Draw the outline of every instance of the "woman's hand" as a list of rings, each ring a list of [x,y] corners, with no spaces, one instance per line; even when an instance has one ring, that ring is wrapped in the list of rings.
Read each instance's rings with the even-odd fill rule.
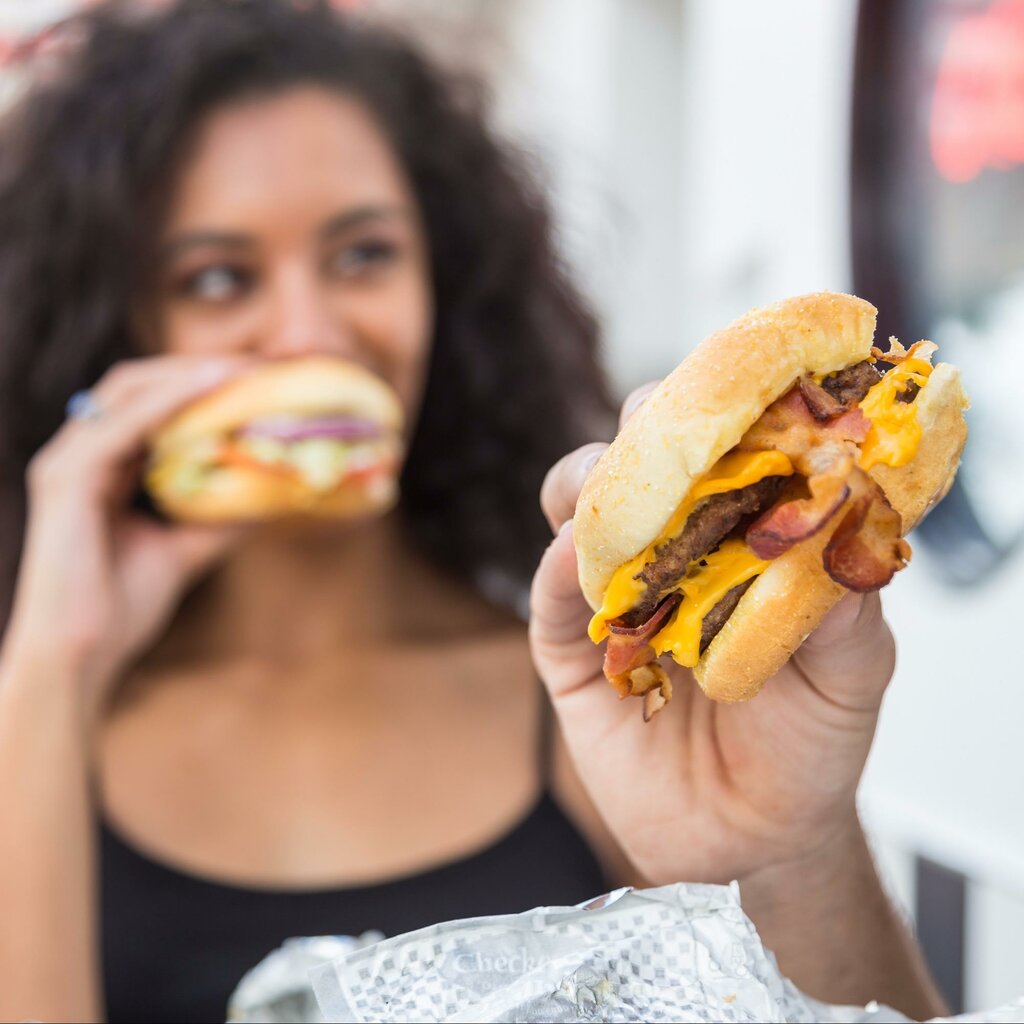
[[[246,359],[167,356],[122,363],[112,368],[90,393],[100,414],[91,419],[69,419],[33,459],[28,472],[28,521],[14,604],[0,660],[9,678],[33,675],[41,667],[48,675],[55,669],[81,686],[86,711],[92,713],[119,672],[153,640],[168,621],[186,587],[223,554],[238,533],[237,529],[165,525],[131,508],[151,434],[171,413],[249,365]]]
[[[602,673],[603,650],[590,642],[586,631],[591,612],[580,591],[570,525],[576,499],[588,471],[605,446],[591,444],[565,457],[550,471],[542,493],[543,509],[556,533],[533,582],[530,636],[535,663],[550,692],[576,766],[591,796],[637,869],[655,884],[680,880],[721,882],[754,878],[776,866],[811,864],[816,856],[859,841],[854,795],[869,750],[881,701],[894,667],[894,644],[877,595],[848,595],[754,700],[738,705],[717,704],[706,699],[688,671],[672,665],[674,697],[667,708],[645,725],[638,702],[621,703]],[[643,399],[646,389],[627,400],[624,417]]]

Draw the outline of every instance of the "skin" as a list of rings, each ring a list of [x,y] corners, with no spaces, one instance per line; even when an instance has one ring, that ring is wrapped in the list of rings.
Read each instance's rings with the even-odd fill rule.
[[[673,700],[650,724],[643,723],[637,701],[623,707],[602,674],[603,653],[585,634],[591,611],[580,590],[570,521],[585,477],[605,445],[589,445],[565,457],[548,473],[541,501],[556,537],[542,560],[533,584],[530,632],[535,663],[550,692],[577,771],[637,869],[653,883],[739,880],[744,907],[784,972],[808,993],[830,1002],[863,1004],[876,998],[922,1020],[945,1010],[913,939],[884,895],[857,817],[855,795],[895,660],[894,640],[882,616],[878,595],[847,595],[754,701],[729,706],[707,700],[688,671],[672,664]],[[622,412],[628,418],[654,385],[631,395]]]
[[[150,856],[204,877],[273,888],[343,885],[387,879],[468,855],[511,828],[532,807],[542,784],[535,747],[540,702],[523,627],[409,551],[395,518],[313,528],[274,525],[246,530],[170,527],[144,519],[129,507],[150,433],[176,409],[260,360],[323,352],[360,362],[392,384],[413,421],[422,395],[432,324],[426,239],[404,171],[368,113],[352,100],[313,87],[216,109],[200,126],[163,231],[157,292],[137,310],[140,340],[155,355],[112,369],[94,390],[103,417],[66,423],[30,466],[28,530],[12,618],[0,654],[0,801],[7,819],[0,841],[0,1018],[102,1019],[103,1011],[96,937],[94,820],[98,813]],[[616,878],[624,877],[617,849],[598,820],[560,750],[555,750],[555,791]],[[208,584],[180,608],[186,588],[205,575]],[[52,956],[53,935],[62,936],[62,956]]]

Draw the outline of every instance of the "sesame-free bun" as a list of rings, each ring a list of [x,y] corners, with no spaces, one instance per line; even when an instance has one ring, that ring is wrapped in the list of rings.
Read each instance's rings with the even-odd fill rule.
[[[317,492],[299,479],[240,466],[231,466],[211,474],[202,488],[192,493],[180,494],[170,487],[161,487],[159,467],[152,470],[146,485],[162,511],[171,518],[193,523],[217,523],[267,520],[294,517],[333,518],[344,519],[385,512],[396,503],[398,495],[397,477],[392,473],[379,475],[364,482],[346,481],[328,492]]]
[[[261,520],[289,517],[346,518],[384,511],[395,504],[398,492],[396,476],[401,449],[402,407],[390,387],[363,367],[330,357],[318,356],[264,363],[229,382],[185,408],[157,432],[153,438],[146,486],[159,508],[173,519],[206,523]],[[314,417],[340,415],[369,420],[380,425],[382,438],[373,445],[391,459],[394,469],[365,479],[352,479],[326,491],[314,489],[298,475],[246,465],[225,465],[203,475],[201,486],[182,488],[176,485],[184,470],[209,462],[211,452],[230,434],[254,420],[283,415]]]
[[[866,359],[870,355],[877,311],[869,302],[845,294],[815,293],[753,310],[700,343],[633,414],[587,478],[575,508],[574,531],[582,590],[592,608],[598,609],[613,573],[657,537],[697,480],[741,439],[766,408],[805,374],[827,374]]]
[[[589,476],[578,500],[574,524],[581,584],[589,604],[597,610],[614,572],[656,538],[697,479],[742,438],[768,405],[787,391],[802,375],[831,373],[869,357],[877,311],[870,304],[850,295],[821,293],[791,299],[750,313],[702,342],[636,411]],[[727,702],[749,699],[776,673],[846,591],[825,573],[821,554],[845,510],[841,510],[822,531],[779,557],[755,580],[692,671],[710,698]],[[956,368],[940,363],[914,402],[923,436],[914,460],[900,468],[879,465],[870,471],[902,518],[904,534],[945,495],[953,481],[966,438],[964,412],[968,405]]]
[[[360,365],[325,356],[312,356],[264,363],[234,379],[187,407],[158,431],[153,438],[152,449],[157,457],[201,438],[229,433],[260,417],[281,414],[312,416],[338,413],[373,420],[387,430],[396,431],[402,427],[402,410],[397,398],[389,386]]]

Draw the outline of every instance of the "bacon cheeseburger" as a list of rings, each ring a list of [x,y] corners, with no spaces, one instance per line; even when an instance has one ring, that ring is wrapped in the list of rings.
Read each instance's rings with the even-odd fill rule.
[[[595,612],[588,631],[595,644],[607,638],[604,673],[621,696],[643,695],[646,720],[671,698],[671,683],[656,659],[665,654],[689,668],[709,698],[727,703],[749,699],[778,670],[847,590],[864,592],[882,588],[911,557],[904,535],[950,488],[966,438],[966,397],[954,366],[929,363],[936,346],[922,340],[906,351],[892,338],[887,354],[872,347],[877,310],[853,295],[822,293],[793,298],[749,313],[700,344],[633,415],[590,474],[575,507],[574,532],[582,590]],[[877,362],[893,364],[883,375]]]
[[[190,405],[159,431],[153,442],[145,485],[161,510],[176,519],[203,522],[260,520],[297,515],[340,518],[382,511],[395,503],[401,451],[402,408],[388,385],[358,365],[325,356],[264,363]]]

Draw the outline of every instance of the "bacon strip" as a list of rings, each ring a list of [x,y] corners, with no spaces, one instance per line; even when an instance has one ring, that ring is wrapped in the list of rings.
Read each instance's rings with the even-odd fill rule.
[[[650,641],[682,600],[682,595],[676,593],[665,599],[650,618],[641,627],[631,628],[609,622],[610,633],[605,654],[604,673],[622,700],[629,696],[644,696],[643,719],[647,722],[670,701],[673,687],[666,673],[656,661],[656,655]]]
[[[784,501],[776,505],[756,520],[747,531],[745,538],[747,544],[758,557],[765,559],[776,559],[796,544],[818,533],[848,499],[851,492],[847,479],[853,466],[851,456],[843,454],[835,458],[820,472],[812,473],[807,480],[811,497]]]
[[[905,567],[911,555],[909,544],[901,537],[902,521],[898,512],[893,508],[876,482],[860,469],[856,467],[849,476],[855,492],[848,510],[823,552],[823,567],[835,581],[853,591],[862,593],[879,589],[889,583],[896,572]]]
[[[654,660],[656,655],[649,642],[682,600],[682,595],[677,593],[666,598],[642,625],[632,628],[622,625],[620,620],[614,620],[608,623],[610,634],[605,652],[604,667],[605,676],[612,680]],[[629,696],[629,691],[621,696]]]
[[[810,377],[803,377],[799,382],[799,388],[805,403],[815,419],[821,422],[837,417],[848,411],[847,406],[832,395],[823,387]]]
[[[887,363],[898,364],[909,358],[916,358],[929,361],[932,355],[938,350],[938,346],[931,341],[921,340],[913,344],[909,349],[905,349],[893,335],[889,337],[890,348],[884,352],[877,347],[872,347],[871,353],[874,358]]]
[[[809,450],[830,442],[852,442],[860,445],[866,438],[872,424],[857,407],[826,422],[819,422],[808,407],[800,388],[794,388],[767,408],[760,418],[745,434],[737,448],[742,451],[778,450],[795,460],[806,454]]]
[[[871,422],[859,408],[854,408],[825,425],[822,430],[822,436],[834,440],[848,441],[860,444],[865,441],[871,428]]]
[[[643,718],[646,723],[671,700],[672,688],[670,679],[661,666],[653,662],[631,671],[627,677],[627,684],[630,688],[629,695],[643,695]]]

